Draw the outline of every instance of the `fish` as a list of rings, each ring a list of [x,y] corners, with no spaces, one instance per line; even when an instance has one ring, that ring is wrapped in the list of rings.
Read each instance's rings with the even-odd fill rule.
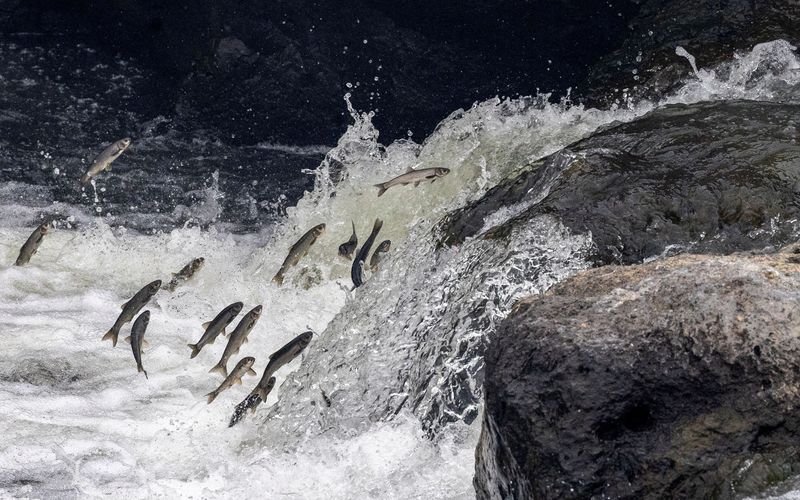
[[[86,185],[93,178],[104,170],[111,171],[111,163],[117,159],[131,144],[131,140],[128,136],[124,138],[116,141],[104,149],[95,159],[90,166],[89,170],[81,178],[81,184]]]
[[[144,339],[145,332],[149,323],[150,315],[150,310],[146,310],[138,316],[134,322],[131,332],[131,335],[125,338],[126,341],[130,343],[137,366],[138,372],[143,372],[146,378],[149,378],[142,364],[141,353],[142,345],[147,346],[148,345]]]
[[[272,281],[279,285],[283,285],[284,276],[287,271],[298,263],[308,252],[310,248],[325,231],[326,226],[324,223],[315,226],[307,232],[290,248],[289,252],[277,274],[274,276]]]
[[[219,394],[236,384],[242,384],[241,379],[245,374],[256,375],[257,373],[252,368],[256,358],[247,356],[241,359],[230,374],[226,378],[218,388],[206,395],[208,404],[214,401]]]
[[[195,273],[204,265],[204,257],[200,257],[193,260],[185,266],[177,273],[173,273],[171,281],[162,288],[168,291],[174,291],[177,286],[181,283],[187,281],[192,278]]]
[[[102,340],[111,340],[113,346],[116,346],[119,332],[124,324],[130,322],[147,303],[158,291],[162,284],[161,280],[155,280],[144,287],[140,290],[127,302],[123,304],[121,313],[112,327],[102,338]]]
[[[355,287],[357,288],[363,284],[363,265],[369,255],[371,247],[374,241],[382,227],[383,221],[376,218],[373,229],[369,237],[359,251],[351,267],[351,278]]]
[[[234,412],[230,420],[228,427],[232,427],[244,418],[248,409],[254,412],[258,405],[264,401],[259,395],[251,393],[241,402],[235,407]],[[275,377],[270,377],[264,388],[264,392],[267,396],[274,387],[276,381]]]
[[[290,341],[269,357],[269,361],[258,384],[251,393],[251,395],[258,395],[262,401],[266,399],[269,390],[267,389],[269,380],[273,373],[296,358],[309,344],[313,337],[313,332],[307,330]]]
[[[391,247],[391,240],[385,240],[379,244],[372,256],[370,260],[370,268],[371,272],[377,272],[379,266],[386,253],[388,253]]]
[[[412,166],[408,171],[386,182],[375,184],[375,187],[379,188],[378,197],[382,196],[389,188],[398,185],[403,185],[414,184],[415,187],[424,181],[435,182],[438,178],[443,177],[450,173],[450,169],[444,168],[428,168],[415,170]]]
[[[230,357],[238,353],[240,348],[243,343],[247,342],[247,336],[253,328],[260,317],[262,310],[262,306],[258,305],[245,315],[230,335],[221,359],[217,364],[208,371],[212,373],[217,372],[228,378],[227,363]]]
[[[226,335],[225,329],[241,311],[243,307],[243,302],[236,302],[226,307],[212,320],[201,325],[205,330],[199,341],[195,344],[187,344],[192,350],[190,359],[196,357],[205,345],[212,345],[219,334]]]
[[[358,241],[355,228],[353,220],[351,222],[353,230],[352,234],[350,238],[347,242],[341,244],[338,249],[338,254],[348,260],[352,259],[352,255],[355,250],[357,246]]]
[[[43,240],[43,238],[53,227],[52,222],[46,222],[39,225],[31,234],[21,248],[19,255],[15,263],[16,266],[23,266],[29,263],[32,256],[37,252],[39,247]]]

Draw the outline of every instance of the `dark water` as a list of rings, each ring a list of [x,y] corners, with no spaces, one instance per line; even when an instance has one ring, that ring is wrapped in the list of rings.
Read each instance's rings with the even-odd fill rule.
[[[155,79],[139,61],[97,51],[70,38],[46,37],[32,34],[0,38],[0,63],[4,69],[0,82],[0,184],[0,203],[39,207],[26,215],[58,217],[104,215],[110,222],[141,230],[165,229],[186,224],[226,223],[232,231],[248,230],[273,220],[312,186],[311,176],[302,173],[317,166],[327,150],[324,146],[296,148],[279,145],[230,146],[225,138],[205,130],[191,129],[175,118],[169,94],[175,90],[154,85]],[[98,176],[95,187],[82,188],[78,180],[93,159],[107,144],[125,136],[133,138],[133,144],[113,165],[113,169]]]

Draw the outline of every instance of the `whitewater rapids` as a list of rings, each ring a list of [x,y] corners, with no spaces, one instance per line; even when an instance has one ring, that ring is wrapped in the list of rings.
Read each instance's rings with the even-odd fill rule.
[[[598,111],[564,102],[551,105],[545,97],[487,101],[451,115],[421,145],[407,139],[383,146],[369,116],[350,109],[354,123],[317,169],[315,187],[275,225],[238,235],[215,223],[215,186],[209,187],[208,202],[183,208],[210,223],[147,235],[115,225],[70,206],[78,227],[62,221],[25,268],[11,266],[43,207],[26,203],[26,193],[47,188],[6,183],[0,203],[0,330],[4,349],[0,361],[0,488],[8,496],[49,497],[115,496],[179,498],[246,495],[270,498],[471,498],[475,447],[480,427],[479,384],[466,379],[461,398],[478,401],[458,412],[447,392],[458,374],[478,375],[481,360],[466,360],[439,345],[435,329],[425,340],[436,345],[408,345],[404,325],[448,325],[472,312],[477,304],[492,304],[474,323],[446,334],[479,344],[518,297],[541,291],[586,266],[592,235],[570,235],[557,221],[544,219],[515,235],[507,246],[495,248],[488,243],[470,240],[460,249],[437,254],[431,232],[442,216],[476,198],[519,168],[617,121],[628,121],[664,104],[717,99],[752,99],[796,102],[800,63],[788,42],[762,44],[714,71],[701,70],[677,92],[659,102],[622,103],[611,111]],[[188,346],[202,335],[200,325],[237,299],[247,310],[260,303],[265,311],[236,360],[251,354],[260,373],[269,354],[309,327],[318,333],[303,356],[277,373],[276,389],[257,414],[231,429],[226,427],[233,408],[258,381],[249,376],[207,406],[204,396],[222,381],[208,372],[225,348],[223,337],[191,361]],[[172,293],[160,291],[147,307],[152,312],[143,359],[150,380],[137,373],[128,344],[99,341],[133,293],[153,279],[165,279],[199,255],[207,261],[195,278]],[[336,248],[349,237],[352,219],[363,243],[375,217],[385,220],[379,239],[392,239],[391,259],[355,294],[349,294],[349,264],[336,256]],[[397,386],[396,371],[426,370],[433,359],[443,359],[415,409],[399,404],[394,418],[380,417],[404,389]],[[280,289],[270,282],[291,244],[307,229],[324,221],[328,230]],[[393,188],[379,199],[373,186],[413,167],[449,167],[452,174],[429,186]],[[337,412],[320,416],[318,393],[328,387],[334,395]],[[515,210],[486,220],[487,228],[515,215]],[[440,302],[458,296],[463,302]],[[363,387],[374,399],[362,398]]]

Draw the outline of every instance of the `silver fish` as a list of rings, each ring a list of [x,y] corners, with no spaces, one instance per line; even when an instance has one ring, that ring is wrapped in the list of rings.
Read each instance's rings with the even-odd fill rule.
[[[116,346],[119,332],[124,324],[130,322],[147,303],[158,291],[162,284],[161,280],[155,280],[144,287],[135,294],[129,301],[122,305],[122,311],[112,328],[103,336],[102,340],[110,339],[113,346]]]
[[[178,273],[174,273],[170,282],[162,288],[169,291],[174,291],[177,286],[181,283],[187,281],[192,278],[197,271],[202,268],[204,261],[204,257],[200,257],[193,260],[181,269]]]
[[[261,305],[254,308],[245,315],[230,335],[221,359],[209,372],[220,372],[224,377],[228,378],[227,363],[230,357],[238,353],[242,344],[247,342],[247,336],[253,328],[260,317],[262,309]]]
[[[212,320],[201,325],[205,330],[199,341],[195,344],[187,344],[192,350],[190,359],[196,357],[205,345],[213,344],[219,334],[226,335],[225,329],[241,311],[243,307],[243,302],[235,302],[225,308]]]
[[[267,388],[268,382],[273,373],[296,358],[309,344],[313,337],[313,332],[307,331],[297,336],[271,355],[268,362],[261,379],[256,387],[251,393],[251,395],[258,395],[262,401],[266,400],[268,392]]]
[[[355,250],[357,246],[358,241],[354,224],[355,223],[351,221],[353,231],[350,239],[346,242],[341,244],[338,249],[338,254],[343,257],[349,260],[352,259],[352,255]]]
[[[250,357],[243,357],[237,364],[231,373],[226,378],[218,388],[206,395],[208,399],[208,405],[221,393],[236,384],[242,384],[241,379],[245,374],[256,375],[256,372],[252,368],[256,358]]]
[[[94,177],[105,170],[111,171],[111,163],[117,159],[131,144],[131,139],[127,137],[114,142],[103,150],[95,159],[86,173],[81,177],[81,184],[86,184]]]
[[[263,401],[259,395],[252,393],[236,406],[228,426],[230,428],[236,424],[244,418],[248,409],[254,412],[258,405]],[[264,394],[268,395],[274,387],[276,381],[275,377],[270,377],[264,388]]]
[[[363,284],[363,267],[364,263],[368,257],[372,245],[382,227],[383,221],[376,218],[373,229],[368,239],[360,249],[351,267],[351,278],[355,287],[357,288]]]
[[[434,182],[439,178],[449,174],[450,170],[446,168],[430,168],[415,170],[412,166],[408,171],[388,181],[374,185],[379,188],[378,197],[382,196],[389,188],[399,185],[403,185],[414,184],[415,187],[424,181]]]
[[[130,342],[134,358],[135,362],[136,360],[138,372],[143,372],[146,378],[149,378],[142,364],[141,352],[142,346],[148,345],[144,339],[145,332],[149,323],[150,315],[149,310],[146,310],[136,318],[132,327],[131,335],[125,338],[126,341]]]
[[[296,265],[308,252],[310,248],[325,231],[325,224],[323,223],[314,227],[307,232],[291,247],[287,256],[277,274],[274,276],[273,281],[280,286],[283,282],[285,273],[292,267]]]
[[[377,272],[380,263],[385,256],[385,254],[389,252],[391,247],[391,240],[385,240],[379,244],[372,256],[370,260],[370,268],[371,272]]]
[[[31,234],[21,248],[19,255],[15,263],[18,266],[23,266],[27,264],[31,258],[37,251],[44,237],[53,227],[51,222],[45,222],[38,226]]]

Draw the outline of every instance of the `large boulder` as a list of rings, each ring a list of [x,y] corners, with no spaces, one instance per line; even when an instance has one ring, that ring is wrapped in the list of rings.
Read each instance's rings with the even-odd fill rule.
[[[544,294],[520,301],[493,338],[485,359],[485,409],[482,436],[477,452],[475,485],[480,498],[729,498],[752,494],[800,471],[800,335],[800,256],[792,251],[767,255],[700,256],[685,255],[628,267],[607,266],[579,273]]]
[[[450,215],[442,225],[444,245],[460,244],[466,237],[507,238],[511,231],[546,213],[555,215],[576,234],[591,233],[596,245],[596,264],[635,263],[667,251],[693,251],[697,253],[724,253],[782,245],[794,241],[796,222],[800,214],[797,198],[800,187],[800,147],[796,122],[800,106],[748,101],[727,101],[666,106],[636,120],[604,130],[524,169],[521,173],[487,192],[482,199]],[[501,210],[517,216],[494,227],[487,223]]]

